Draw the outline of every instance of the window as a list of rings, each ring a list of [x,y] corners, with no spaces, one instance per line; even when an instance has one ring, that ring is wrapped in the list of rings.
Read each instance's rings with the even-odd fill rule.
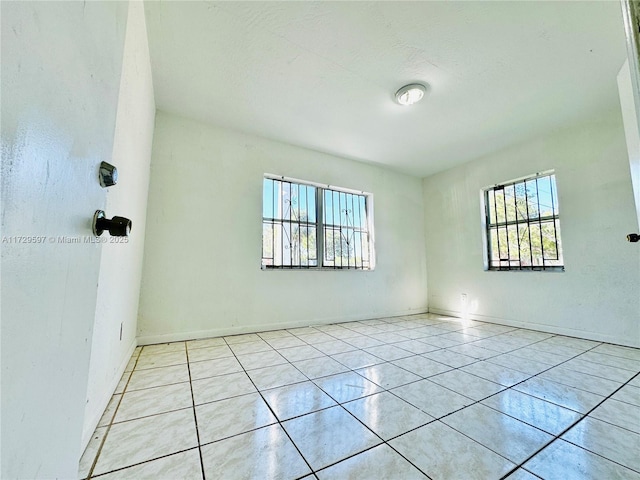
[[[374,262],[372,231],[372,198],[370,194],[275,176],[265,175],[263,183],[262,269],[280,268],[301,269],[321,268],[371,270]]]
[[[495,186],[484,191],[487,243],[487,266],[489,270],[564,270],[560,234],[559,210],[555,176],[552,172],[545,172],[537,175]]]

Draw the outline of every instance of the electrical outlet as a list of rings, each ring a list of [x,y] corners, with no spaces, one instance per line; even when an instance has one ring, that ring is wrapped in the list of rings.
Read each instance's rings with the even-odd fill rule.
[[[460,298],[461,298],[461,302],[466,303],[467,301],[467,294],[465,293],[461,293]]]

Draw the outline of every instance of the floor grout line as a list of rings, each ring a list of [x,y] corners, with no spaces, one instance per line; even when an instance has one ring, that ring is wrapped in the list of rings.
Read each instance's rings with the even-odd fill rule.
[[[289,434],[289,432],[285,429],[276,413],[271,406],[266,400],[260,389],[258,389],[253,380],[248,374],[243,365],[239,361],[237,357],[234,352],[233,352],[236,359],[243,369],[243,371],[254,387],[257,391],[260,397],[276,420],[279,427],[280,427],[294,447],[309,469],[309,470],[313,475],[314,470],[311,466]],[[297,478],[302,478],[308,475],[307,473],[301,477]],[[264,426],[259,428],[265,428]]]
[[[336,403],[336,405],[313,411],[302,414],[296,417],[290,418],[285,421],[281,421],[264,397],[262,390],[258,389],[254,382],[248,374],[246,370],[244,370],[263,400],[267,405],[269,409],[276,419],[281,427],[285,432],[287,436],[310,469],[313,474],[330,467],[336,464],[346,460],[378,446],[383,444],[387,445],[413,466],[430,479],[430,477],[396,450],[377,434],[373,431],[365,424],[362,422],[343,406],[344,403],[348,403],[349,401],[341,403],[328,392],[324,390],[318,385],[313,381],[317,379],[312,379],[303,372],[298,369],[293,363],[283,356],[289,365],[293,366],[295,368],[303,375],[307,378],[307,380],[290,384],[279,386],[263,390],[268,390],[285,387],[291,385],[298,383],[302,383],[308,381],[312,383]],[[329,409],[329,408],[340,407],[350,415],[374,435],[375,435],[380,439],[382,443],[377,444],[362,451],[357,452],[351,455],[341,459],[334,463],[321,468],[317,470],[313,469],[296,444],[282,424],[283,423],[292,420],[296,418],[300,418],[306,415]],[[355,373],[359,375],[359,373],[355,371],[355,369],[343,364],[350,372]],[[356,347],[356,350],[353,350],[354,352],[363,351],[365,350]],[[367,395],[365,396],[350,400],[350,401],[354,401],[371,395]],[[382,391],[389,391],[383,387],[379,387],[383,389]],[[325,378],[334,375],[329,375],[325,377],[317,377],[320,378]],[[383,363],[389,363],[383,360],[382,364]],[[366,381],[371,381],[364,377]],[[308,346],[314,346],[312,345],[307,343]],[[239,360],[236,355],[236,360],[240,361]],[[330,357],[330,356],[325,354],[325,356]],[[294,347],[287,347],[290,348],[296,348]],[[347,371],[342,373],[348,373]],[[381,393],[380,391],[375,393]],[[300,340],[304,341],[303,339]]]
[[[127,388],[139,359],[140,354],[143,348],[142,347],[136,358],[136,360],[132,369],[130,372],[124,387],[112,416],[108,424],[104,435],[101,441],[90,468],[86,476],[86,480],[91,480],[94,471],[107,438],[119,409],[121,403],[127,390]]]
[[[343,403],[348,403],[351,401],[355,401],[370,395],[365,395],[367,396],[360,397],[344,402],[340,402],[336,399],[328,392],[324,390],[323,391],[324,393],[331,398],[336,402],[336,406],[340,406],[341,407],[349,414],[353,417],[361,424],[379,438],[382,442],[381,444],[385,444],[387,445],[395,451],[403,458],[409,462],[409,463],[420,471],[425,475],[427,474],[424,472],[414,464],[411,462],[399,452],[389,444],[388,443],[388,442],[405,434],[409,432],[408,431],[393,438],[386,441],[381,437],[371,430],[367,425],[362,422],[356,417],[350,411],[345,408],[344,407]],[[409,402],[406,400],[399,397],[393,392],[389,391],[391,390],[383,387],[384,386],[379,386],[384,390],[381,391],[390,393],[394,395],[401,400],[406,402],[421,411],[423,411],[417,407],[418,406],[413,405]],[[343,365],[350,370],[350,372],[357,374],[364,378],[365,380],[370,381],[370,380],[363,376],[358,372],[355,370],[363,368],[367,368],[367,366],[363,367],[359,367],[356,369],[344,364]],[[275,414],[266,400],[265,400],[261,390],[256,387],[254,382],[254,385],[267,405],[274,415],[275,418],[278,419],[278,422],[281,423],[278,418]],[[375,348],[373,347],[366,347],[362,348],[356,347],[356,350],[350,351],[353,352],[363,352],[371,354],[371,353],[363,349],[366,348]],[[304,374],[304,372],[301,372],[305,377],[315,385],[322,390],[322,387],[321,387],[314,382],[315,379],[311,379],[311,378]],[[335,463],[337,463],[347,460],[353,456],[354,456],[359,454],[363,452],[357,452],[357,453],[342,459]],[[391,363],[392,362],[381,358],[382,362],[379,364],[375,364],[371,366],[373,366],[387,363]],[[292,361],[283,356],[288,363],[296,368]],[[461,367],[453,367],[449,365],[446,366],[451,368],[453,369],[448,371],[451,371],[459,369]],[[436,351],[445,350],[445,349],[450,348],[452,347],[442,347],[437,350],[433,350]],[[454,331],[450,331],[438,335],[446,335],[450,333],[454,333]],[[431,423],[434,421],[439,421],[439,418],[435,418],[434,419],[432,422],[427,422],[426,424],[422,425],[423,426],[429,423]],[[427,379],[429,377],[423,377],[419,380],[416,380],[416,382]],[[305,414],[301,414],[300,417],[310,413],[314,413],[318,411],[313,411],[315,412],[308,412]],[[412,356],[415,356],[417,354],[413,354],[403,358],[408,358]],[[289,437],[293,444],[295,445],[295,443],[291,437]],[[313,347],[313,345],[306,342],[304,342],[308,345]],[[303,341],[305,340],[303,339],[302,339],[296,335],[296,337]],[[482,359],[481,359],[471,363],[477,363],[477,361],[482,361]],[[457,411],[461,410],[466,407],[471,405],[466,405],[468,406],[463,407]],[[409,431],[412,431],[418,428],[422,428],[420,427],[422,426],[415,428]],[[290,348],[297,348],[295,347],[286,347],[283,349]],[[440,418],[444,418],[450,414],[444,415],[446,416],[440,417]],[[330,465],[326,467],[323,467],[323,469],[327,468],[332,465]],[[399,343],[405,340],[395,342],[395,343]],[[449,389],[455,393],[459,393],[453,390]],[[367,334],[359,334],[362,335],[368,336]],[[392,344],[382,344],[385,345],[394,345]],[[278,387],[272,387],[275,388],[281,388],[282,386]],[[240,361],[239,360],[236,355],[236,360]],[[246,370],[245,369],[245,374],[246,372],[248,377],[248,374]],[[439,375],[440,374],[435,374],[431,376]],[[346,343],[348,343],[348,339],[346,339]],[[474,403],[478,403],[481,401],[477,401]],[[349,345],[351,345],[355,347],[355,345],[351,344]],[[442,363],[437,361],[436,361],[436,363]],[[483,379],[483,380],[488,381],[490,380]],[[287,421],[291,420],[293,419],[287,419]],[[277,351],[279,350],[277,349],[273,349]],[[318,471],[311,470],[315,472],[314,473]],[[326,356],[333,357],[329,355],[328,355]],[[251,379],[251,380],[253,384],[253,380]],[[446,387],[442,386],[444,387],[442,388],[448,388]],[[349,337],[352,338],[356,338],[354,337]],[[343,352],[346,353],[350,353],[348,352]],[[378,393],[382,393],[380,392],[375,392]],[[333,408],[331,407],[326,407],[329,408]],[[235,352],[233,352],[234,354],[235,356]],[[264,390],[268,390],[270,389],[266,389]],[[454,413],[456,412],[452,412],[450,413]],[[376,446],[380,445],[380,444],[376,445]],[[429,477],[427,476],[427,478],[431,478]],[[417,327],[420,328],[422,327]],[[372,338],[374,337],[369,337]],[[544,340],[539,340],[542,341]],[[400,348],[402,347],[397,347]],[[411,353],[413,352],[408,352]],[[462,365],[465,366],[467,365]],[[267,368],[269,367],[264,367]],[[447,372],[442,372],[445,373]],[[333,375],[328,375],[331,376]],[[319,377],[322,378],[324,377]],[[413,383],[415,382],[410,382]],[[494,383],[496,382],[491,382]],[[288,385],[283,385],[286,386]],[[472,400],[474,399],[469,399]]]
[[[543,450],[558,440],[564,440],[560,438],[590,415],[590,414],[607,400],[611,398],[616,393],[625,386],[632,380],[640,374],[638,373],[621,385],[615,390],[590,409],[585,413],[577,412],[582,416],[568,426],[557,435],[553,435],[553,439],[544,445],[524,460],[511,472],[506,475],[503,479],[515,471],[519,468],[523,468],[524,465]],[[583,448],[590,452],[617,464],[634,471],[628,467],[596,453],[572,442],[568,442],[580,448]],[[579,355],[581,355],[591,350],[598,347],[595,345],[593,348],[586,351]],[[570,359],[566,361],[572,360]]]
[[[287,346],[276,348],[269,343],[269,340],[276,340],[280,338],[289,338],[287,337],[275,337],[267,339],[261,337],[259,333],[267,333],[265,332],[257,332],[253,335],[257,337],[256,341],[261,341],[267,344],[270,349],[256,352],[238,353],[231,347],[234,345],[241,345],[255,340],[250,340],[243,342],[237,342],[229,343],[226,337],[234,337],[232,336],[220,337],[224,342],[222,346],[226,346],[232,354],[230,356],[211,359],[207,359],[191,362],[189,359],[189,353],[190,349],[187,340],[183,342],[187,357],[187,366],[189,377],[189,384],[191,392],[192,406],[196,426],[196,430],[200,460],[200,466],[204,480],[205,476],[204,465],[199,430],[197,424],[196,407],[192,381],[191,364],[224,358],[234,358],[236,362],[240,365],[242,372],[249,380],[277,422],[269,425],[279,425],[285,433],[290,442],[294,445],[298,453],[307,465],[313,476],[318,472],[331,467],[331,466],[349,459],[360,454],[382,445],[386,445],[399,455],[411,465],[428,478],[425,472],[420,469],[389,444],[389,442],[434,422],[440,422],[450,428],[447,424],[441,421],[443,419],[473,405],[480,404],[486,406],[499,413],[505,415],[531,427],[544,431],[538,427],[529,424],[521,420],[482,403],[486,399],[513,389],[517,386],[548,371],[560,366],[585,354],[594,350],[603,345],[609,345],[605,342],[596,342],[589,348],[584,350],[567,345],[557,344],[549,344],[552,350],[555,346],[566,353],[566,349],[572,350],[583,350],[574,355],[564,360],[534,374],[532,374],[498,364],[493,364],[503,369],[512,370],[528,376],[526,378],[509,386],[503,385],[490,379],[484,378],[462,369],[468,366],[481,363],[485,361],[491,363],[490,360],[503,355],[512,354],[524,361],[529,360],[525,357],[519,357],[516,352],[544,342],[554,338],[562,338],[567,336],[553,334],[549,334],[532,330],[513,327],[504,327],[510,329],[499,332],[489,330],[482,333],[489,333],[492,335],[477,336],[464,331],[470,328],[483,329],[481,328],[494,325],[484,322],[474,322],[471,326],[456,325],[454,329],[446,329],[442,328],[442,333],[414,338],[405,336],[403,340],[398,340],[396,336],[403,337],[401,332],[432,327],[437,328],[438,322],[431,319],[427,318],[428,324],[420,324],[420,322],[414,322],[412,327],[406,328],[399,327],[402,325],[406,325],[412,321],[411,316],[401,316],[392,318],[399,319],[393,322],[385,322],[374,325],[362,322],[371,322],[372,320],[349,322],[344,322],[340,324],[330,324],[323,327],[333,326],[348,330],[355,333],[355,336],[344,337],[333,335],[333,333],[343,333],[338,330],[324,331],[313,326],[281,330],[288,333],[291,337],[303,342],[304,345],[294,346]],[[369,431],[378,438],[381,442],[362,451],[357,452],[334,463],[323,467],[317,470],[313,469],[283,425],[285,422],[299,418],[309,414],[335,407],[339,406]],[[504,388],[499,391],[478,400],[468,397],[473,403],[464,406],[454,412],[450,412],[438,418],[434,418],[426,412],[405,399],[395,394],[392,390],[403,386],[431,379],[429,378],[454,371],[460,371],[474,376],[483,381],[497,384]],[[434,419],[419,426],[406,431],[387,440],[385,440],[372,430],[343,405],[383,392],[389,393],[433,418]],[[342,402],[337,401],[329,392],[324,390],[316,381],[336,375],[340,375],[341,373],[327,375],[313,378],[300,370],[295,363],[307,360],[307,358],[290,360],[282,354],[282,350],[298,348],[308,346],[317,350],[323,355],[316,357],[310,357],[309,359],[317,359],[330,358],[342,364],[348,371],[342,373],[354,373],[368,382],[380,387],[381,390],[373,393]],[[292,385],[304,382],[309,382],[319,389],[337,404],[309,412],[303,413],[297,416],[281,421],[265,397],[263,391],[286,387]],[[262,353],[265,352],[275,352],[284,358],[284,362],[270,367],[275,367],[285,365],[291,366],[304,376],[305,380],[299,382],[289,383],[266,389],[259,389],[249,374],[255,368],[248,371],[240,359],[243,355],[250,355],[254,353]],[[362,372],[356,371],[380,365],[392,365],[421,378],[408,383],[387,388],[381,385],[378,385],[367,378]],[[597,408],[621,389],[626,386],[637,377],[640,373],[637,373],[621,385],[613,392],[606,396],[585,414],[581,412],[574,412],[580,414],[579,418],[557,435],[551,434],[552,439],[546,443],[523,461],[518,464],[516,464],[502,455],[483,444],[460,432],[464,436],[515,464],[515,467],[501,478],[505,478],[512,474],[520,468],[524,469],[523,465],[536,455],[553,443],[561,439],[559,438],[586,418]],[[415,373],[394,363],[392,363],[405,358],[413,358],[416,357],[421,357],[446,366],[449,370],[424,377],[423,375]],[[371,365],[366,365],[362,367],[353,368],[345,364],[333,357],[342,353],[367,354],[378,358],[381,362]],[[113,415],[107,427],[107,431],[102,439],[97,453],[96,454],[89,473],[86,478],[90,480],[105,442],[108,434],[124,396],[124,394],[128,392],[127,388],[132,376],[135,371],[144,347],[143,346],[136,359],[133,369],[130,373]],[[496,351],[486,348],[481,345],[475,345],[473,344],[485,340],[493,341],[500,340],[498,337],[507,335],[513,333],[514,340],[518,340],[513,344],[509,344],[509,347],[515,347],[505,351]],[[474,360],[468,364],[461,365],[454,367],[443,362],[424,356],[431,353],[434,357],[443,352],[450,352],[456,355],[468,356]],[[450,336],[453,334],[463,335],[466,337],[476,337],[476,340],[466,340],[463,342],[448,346],[441,346],[430,344],[426,341],[421,340],[435,337]],[[387,360],[378,356],[374,353],[367,351],[367,349],[374,349],[379,346],[382,347],[391,347],[398,348],[407,352],[407,356],[391,360]],[[352,350],[328,354],[317,348],[317,345],[336,340],[345,343],[354,349]],[[380,341],[372,335],[382,335],[393,336],[394,341],[388,342],[384,342],[380,345],[372,345],[359,347],[349,342],[350,338],[354,343],[356,339],[367,338]],[[405,349],[395,344],[402,343],[409,341],[418,342],[435,347],[435,349],[418,354]],[[478,348],[482,348],[494,354],[488,357],[478,358],[460,351],[450,350],[454,348],[468,346],[466,345]],[[321,342],[314,341],[313,338],[318,338],[318,336],[313,337],[310,341],[304,340],[307,335],[322,334],[332,338]],[[532,335],[528,337],[520,335],[515,335],[516,332],[530,332],[539,334],[543,333],[544,337],[539,339],[540,335]],[[597,353],[621,359],[627,361],[634,361],[634,359],[612,355],[605,353],[597,352]],[[585,361],[609,368],[620,368],[611,365],[603,364],[587,359]],[[464,395],[450,388],[445,385],[441,385],[436,382],[430,381],[434,384],[451,391],[459,395]],[[553,353],[542,350],[536,350],[534,347],[533,352],[541,356]],[[248,432],[242,432],[222,439],[215,440],[214,442],[208,442],[207,445],[243,434]],[[592,453],[624,467],[629,468],[603,456],[589,450],[584,449]],[[223,374],[206,377],[197,380],[227,375],[234,373],[241,373],[239,372],[228,372]],[[550,380],[545,380],[553,383],[557,383],[567,388],[576,389],[575,387]],[[385,325],[389,328],[382,329],[378,332],[375,332],[376,325]],[[570,368],[570,370],[583,375],[590,375],[599,378],[606,378],[574,370]],[[544,402],[549,401],[524,392],[519,393],[530,396]],[[215,400],[212,402],[205,402],[205,404],[223,400],[237,396],[237,395]],[[355,323],[363,326],[359,328],[349,328],[347,325],[358,327]],[[553,402],[549,402],[552,404],[562,408],[568,408]],[[249,431],[256,431],[267,426],[262,426]],[[583,390],[588,393],[603,396],[587,390]],[[135,390],[136,391],[145,390],[154,387],[145,387],[147,388]],[[143,464],[157,459],[151,459],[139,464]],[[458,342],[460,337],[448,337],[451,338],[457,338],[457,340],[450,340]],[[191,350],[197,350],[200,348],[191,348]],[[368,333],[361,333],[363,329]],[[162,368],[167,366],[162,366],[154,368]],[[140,371],[151,370],[149,369],[138,370]],[[240,346],[237,350],[243,350]],[[271,368],[269,367],[258,367],[260,368]],[[399,328],[392,328],[397,325]],[[171,455],[180,452],[173,452]],[[520,346],[515,346],[516,342]],[[187,448],[185,451],[192,450]],[[576,390],[582,390],[580,387]],[[544,432],[550,435],[550,432]],[[583,448],[578,445],[577,448]],[[239,334],[242,335],[250,335],[248,334]],[[199,347],[202,348],[210,348],[208,347]],[[162,353],[170,353],[168,352],[159,352]],[[186,383],[184,382],[175,382],[178,383]],[[418,314],[423,316],[426,314]],[[364,345],[364,341],[360,344]],[[459,348],[457,350],[465,350]],[[531,337],[538,337],[533,339]],[[210,347],[217,347],[215,345]],[[122,468],[129,468],[129,466]],[[521,343],[528,342],[525,344]]]
[[[178,451],[152,458],[153,459],[144,460],[134,464],[122,466],[106,472],[100,474],[92,477],[92,479],[100,479],[107,475],[108,475],[122,471],[135,467],[137,467],[159,460],[176,455],[194,450],[198,448],[198,446],[180,450]]]
[[[189,359],[189,350],[185,341],[184,345],[187,362],[187,367],[189,378],[189,384],[192,402],[192,408],[195,426],[198,449],[200,464],[202,479],[206,480],[206,475],[204,467],[203,455],[202,455],[200,435],[196,411],[196,407],[191,374],[191,369]]]

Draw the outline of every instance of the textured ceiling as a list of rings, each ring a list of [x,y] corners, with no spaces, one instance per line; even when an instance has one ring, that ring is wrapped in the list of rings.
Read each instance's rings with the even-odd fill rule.
[[[157,105],[159,109],[249,133],[353,159],[382,164],[401,171],[423,177],[523,140],[593,117],[617,105],[616,75],[626,56],[620,2],[206,2],[146,2],[147,23]],[[397,106],[392,96],[399,87],[412,82],[428,83],[431,88],[425,100],[412,107]]]

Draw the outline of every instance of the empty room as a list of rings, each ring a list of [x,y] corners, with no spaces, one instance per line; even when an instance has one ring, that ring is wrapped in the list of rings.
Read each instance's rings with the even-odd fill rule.
[[[27,1],[0,1],[1,41],[2,230],[0,479],[356,480],[640,479],[640,90],[638,1],[469,2]]]

